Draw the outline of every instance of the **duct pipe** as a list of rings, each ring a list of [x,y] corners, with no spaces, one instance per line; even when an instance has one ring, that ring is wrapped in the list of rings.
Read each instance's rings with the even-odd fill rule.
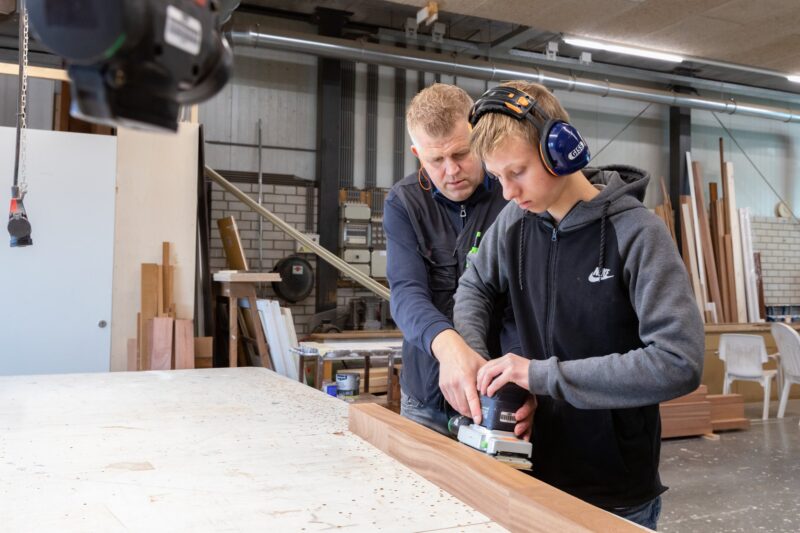
[[[293,239],[313,250],[319,257],[350,277],[378,296],[388,301],[390,297],[390,291],[384,286],[355,268],[299,231],[259,204],[248,195],[235,186],[206,164],[204,170],[207,177],[235,196],[241,201],[262,217],[268,220],[279,229],[286,233]]]
[[[787,109],[740,103],[734,100],[716,100],[659,90],[612,83],[607,81],[581,80],[574,77],[513,65],[474,60],[453,55],[449,57],[444,55],[357,41],[313,35],[313,40],[306,34],[283,32],[262,33],[251,31],[234,31],[229,33],[230,41],[234,45],[273,49],[400,68],[473,78],[498,83],[503,80],[520,79],[543,84],[551,88],[633,100],[664,105],[706,110],[719,113],[744,115],[790,123],[800,123],[800,116]]]

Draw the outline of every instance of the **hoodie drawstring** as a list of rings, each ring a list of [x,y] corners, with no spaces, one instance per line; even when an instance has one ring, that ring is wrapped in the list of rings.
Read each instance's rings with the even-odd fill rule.
[[[600,250],[598,266],[598,276],[602,276],[604,269],[604,259],[606,242],[606,226],[608,210],[611,202],[607,201],[603,206],[601,217],[600,236]]]
[[[524,290],[523,289],[523,280],[525,249],[525,221],[527,217],[527,213],[528,212],[524,213],[521,221],[520,232],[519,246],[518,271],[518,282],[520,291]]]

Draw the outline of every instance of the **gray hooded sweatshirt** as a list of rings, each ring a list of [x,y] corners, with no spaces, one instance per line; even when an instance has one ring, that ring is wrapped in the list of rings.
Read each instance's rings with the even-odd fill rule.
[[[546,213],[534,215],[510,203],[499,215],[460,281],[455,298],[454,323],[457,330],[474,349],[487,358],[486,341],[488,319],[494,312],[494,302],[507,293],[510,297],[524,356],[529,359],[529,384],[538,401],[532,436],[534,476],[604,509],[644,504],[665,490],[659,481],[660,425],[658,403],[686,394],[699,386],[704,356],[704,330],[682,261],[664,223],[641,204],[649,177],[642,171],[630,167],[616,166],[582,171],[601,192],[589,202],[578,202],[558,224]]]

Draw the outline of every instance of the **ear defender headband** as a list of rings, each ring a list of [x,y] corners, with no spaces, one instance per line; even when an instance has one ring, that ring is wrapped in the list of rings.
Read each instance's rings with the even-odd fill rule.
[[[582,169],[589,163],[590,157],[588,146],[574,126],[562,120],[550,118],[531,96],[514,88],[500,86],[486,91],[472,107],[469,118],[470,127],[474,127],[483,115],[490,113],[498,113],[510,116],[518,120],[528,120],[536,129],[539,135],[539,150],[542,162],[549,173],[555,176],[567,175]],[[545,122],[535,116],[534,111],[537,111]]]

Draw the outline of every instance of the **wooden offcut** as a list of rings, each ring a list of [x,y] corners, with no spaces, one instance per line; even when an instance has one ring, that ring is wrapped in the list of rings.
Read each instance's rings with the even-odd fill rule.
[[[213,337],[196,337],[194,341],[195,368],[213,368]]]
[[[227,262],[229,268],[233,270],[248,271],[247,261],[244,250],[239,235],[238,229],[235,218],[232,216],[217,220],[217,222]]]
[[[173,319],[169,317],[156,317],[145,321],[145,329],[147,332],[148,341],[145,358],[148,360],[148,370],[170,370],[172,366],[173,326]]]
[[[660,410],[662,430],[662,438],[697,436],[713,433],[713,429],[711,421],[711,405],[707,398],[707,389],[706,385],[701,385],[698,389],[687,395],[660,404]]]
[[[195,367],[195,350],[193,332],[193,320],[188,320],[179,319],[174,321],[174,369],[190,369]]]
[[[715,394],[713,395],[707,395],[711,410],[711,423],[714,431],[720,431],[749,428],[750,424],[749,420],[745,417],[744,404],[744,400],[742,394]]]
[[[688,197],[681,196],[681,232],[683,248],[683,257],[690,280],[697,305],[701,316],[705,316],[704,295],[699,280],[695,241],[694,240],[694,229],[693,231]]]
[[[730,234],[732,243],[731,254],[733,261],[732,271],[735,300],[735,306],[733,306],[735,314],[735,321],[740,323],[747,322],[747,311],[745,291],[744,261],[742,253],[742,247],[741,232],[735,192],[734,170],[732,162],[725,162],[724,166],[725,170],[724,178],[727,182],[729,217]]]
[[[512,531],[540,532],[641,531],[645,529],[567,494],[528,475],[503,464],[478,451],[409,420],[377,404],[353,404],[349,408],[349,430],[468,505]]]

